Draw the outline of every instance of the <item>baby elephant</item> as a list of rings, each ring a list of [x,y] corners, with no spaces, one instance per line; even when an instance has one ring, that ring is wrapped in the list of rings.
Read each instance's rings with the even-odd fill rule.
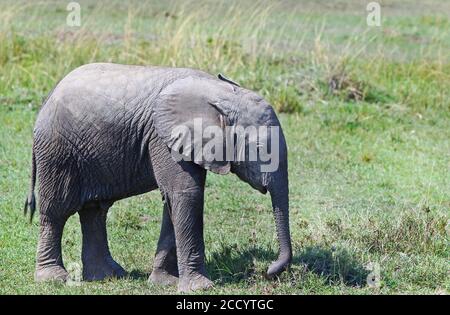
[[[289,226],[287,148],[280,124],[271,106],[258,95],[221,76],[215,77],[201,71],[191,69],[136,66],[102,63],[95,63],[77,68],[60,81],[45,101],[35,122],[32,156],[32,171],[31,190],[25,205],[25,214],[29,208],[32,216],[35,210],[34,190],[37,176],[39,189],[40,234],[37,249],[35,281],[54,280],[66,280],[68,275],[62,261],[61,240],[65,221],[75,213],[79,214],[82,232],[82,249],[83,279],[88,281],[125,276],[126,272],[111,256],[108,246],[106,225],[107,211],[115,201],[160,188],[164,204],[161,230],[151,275],[149,281],[159,284],[177,284],[180,292],[212,287],[212,283],[206,275],[203,224],[204,188],[207,170],[221,174],[233,173],[262,193],[270,192],[279,244],[279,257],[269,268],[266,275],[273,277],[287,268],[292,256]],[[272,155],[270,162],[262,153],[270,150]],[[239,128],[245,133],[227,132]]]

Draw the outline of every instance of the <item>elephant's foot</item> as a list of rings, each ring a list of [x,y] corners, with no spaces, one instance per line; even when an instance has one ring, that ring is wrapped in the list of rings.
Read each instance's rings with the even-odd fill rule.
[[[62,266],[56,265],[50,265],[48,266],[40,266],[36,268],[35,275],[35,281],[40,282],[49,281],[53,281],[66,282],[68,278],[68,273]]]
[[[199,274],[195,274],[193,275],[185,276],[180,278],[178,285],[178,292],[189,292],[199,290],[208,289],[213,287],[213,282],[206,277],[206,276]]]
[[[98,281],[106,279],[115,278],[122,278],[126,276],[127,272],[116,262],[110,257],[106,257],[108,258],[100,259],[83,264],[83,280],[88,281]]]
[[[178,282],[179,273],[178,270],[177,259],[175,247],[174,247],[169,250],[160,250],[156,254],[152,272],[149,278],[149,282],[160,285],[176,285]]]
[[[153,269],[153,270],[149,278],[149,282],[155,284],[164,286],[175,285],[178,283],[178,277],[174,275],[163,269],[156,268],[158,269]]]

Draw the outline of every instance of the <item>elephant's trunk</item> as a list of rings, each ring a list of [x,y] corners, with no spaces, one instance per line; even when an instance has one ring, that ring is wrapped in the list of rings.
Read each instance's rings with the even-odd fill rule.
[[[274,215],[275,219],[277,235],[279,244],[279,254],[277,260],[271,264],[267,272],[267,276],[271,278],[277,275],[286,269],[289,265],[292,259],[292,251],[289,226],[289,195],[287,170],[287,166],[281,168],[273,174],[272,180],[268,188],[271,196]]]

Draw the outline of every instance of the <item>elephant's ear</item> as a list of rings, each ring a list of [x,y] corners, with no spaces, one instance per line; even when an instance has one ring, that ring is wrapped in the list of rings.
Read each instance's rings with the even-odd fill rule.
[[[223,81],[227,82],[235,86],[239,87],[241,86],[237,83],[226,77],[220,73],[219,72],[218,77],[219,79]]]
[[[227,174],[230,170],[230,162],[225,159],[225,126],[229,120],[225,113],[234,112],[232,108],[236,96],[230,85],[213,78],[197,77],[188,77],[174,81],[161,91],[155,103],[152,117],[157,134],[172,151],[174,159],[182,159],[189,160],[207,169],[220,174]]]

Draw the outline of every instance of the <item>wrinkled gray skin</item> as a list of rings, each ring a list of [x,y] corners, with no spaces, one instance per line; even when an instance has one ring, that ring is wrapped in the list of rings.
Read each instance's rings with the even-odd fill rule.
[[[170,137],[171,127],[187,122],[194,117],[201,117],[210,124],[222,126],[224,121],[228,124],[280,126],[278,120],[271,106],[255,93],[240,87],[223,78],[217,78],[203,72],[191,69],[131,66],[104,63],[85,65],[74,70],[59,83],[46,100],[37,118],[34,133],[31,191],[25,205],[33,213],[35,207],[34,188],[37,174],[39,189],[40,233],[37,251],[35,280],[66,280],[68,274],[63,265],[61,249],[61,238],[67,218],[78,211],[83,235],[82,248],[83,278],[87,281],[126,276],[126,272],[111,256],[107,243],[106,221],[107,211],[115,201],[159,188],[162,194],[164,203],[162,226],[150,281],[160,284],[177,284],[180,292],[212,287],[212,283],[206,275],[203,232],[203,213],[205,178],[207,170],[222,174],[230,171],[259,191],[271,195],[279,244],[279,257],[268,269],[267,275],[272,278],[288,267],[292,256],[289,230],[287,152],[284,136],[280,131],[280,168],[274,173],[261,173],[259,162],[238,162],[175,161],[170,154],[173,141]]]

